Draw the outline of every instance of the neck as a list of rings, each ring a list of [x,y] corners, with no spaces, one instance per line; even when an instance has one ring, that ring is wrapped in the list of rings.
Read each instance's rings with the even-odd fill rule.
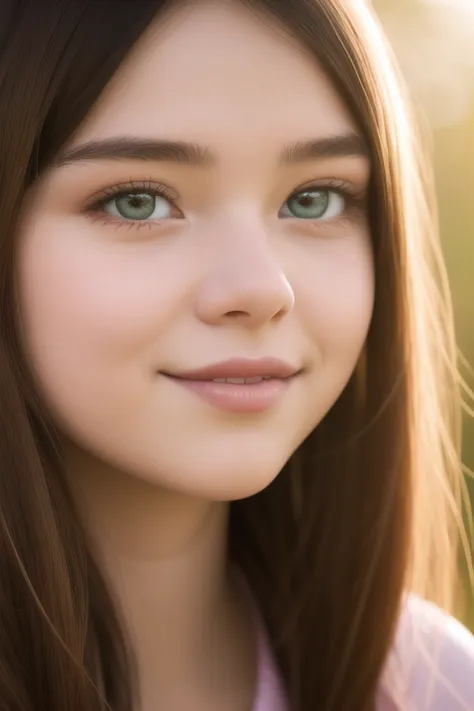
[[[72,448],[68,452],[67,467],[72,489],[83,523],[126,629],[137,665],[141,703],[140,711],[176,708],[187,710],[222,708],[234,711],[250,708],[255,680],[255,653],[251,617],[227,564],[228,504],[200,500],[162,489],[155,485],[111,468]]]

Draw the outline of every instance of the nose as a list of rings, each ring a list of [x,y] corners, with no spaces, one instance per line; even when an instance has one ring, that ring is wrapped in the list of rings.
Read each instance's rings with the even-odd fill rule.
[[[196,304],[197,315],[203,322],[213,325],[232,323],[251,330],[257,330],[268,323],[277,321],[292,310],[295,298],[293,290],[277,257],[271,249],[266,235],[251,233],[247,229],[245,237],[239,239],[239,235],[234,235],[234,240],[226,239],[225,244],[220,247],[220,255],[213,254],[213,269],[206,277],[201,285]]]

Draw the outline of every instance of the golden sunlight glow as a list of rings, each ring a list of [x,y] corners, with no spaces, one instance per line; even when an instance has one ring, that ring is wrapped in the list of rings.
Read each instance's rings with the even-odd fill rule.
[[[374,6],[388,34],[396,55],[414,95],[421,100],[433,126],[443,126],[456,124],[464,120],[469,113],[474,97],[474,0],[374,0]]]

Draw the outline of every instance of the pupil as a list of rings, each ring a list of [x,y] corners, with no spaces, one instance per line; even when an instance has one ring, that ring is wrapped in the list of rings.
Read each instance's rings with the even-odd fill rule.
[[[288,204],[291,213],[296,217],[316,220],[321,218],[327,211],[329,203],[329,192],[324,190],[308,190],[293,195]]]
[[[154,196],[147,194],[141,194],[130,193],[118,199],[116,204],[119,212],[124,217],[130,219],[145,219],[151,216],[154,210],[155,204]]]
[[[149,196],[137,195],[131,195],[130,198],[130,204],[132,208],[139,208],[145,206],[146,206],[146,204],[150,202],[150,200]]]

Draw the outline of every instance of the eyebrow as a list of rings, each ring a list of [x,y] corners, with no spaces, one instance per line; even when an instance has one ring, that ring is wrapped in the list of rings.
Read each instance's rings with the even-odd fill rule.
[[[198,144],[180,141],[156,140],[126,136],[87,142],[65,151],[55,161],[55,167],[62,167],[80,162],[123,160],[151,162],[165,162],[201,168],[211,167],[217,163],[217,156],[208,148]],[[280,163],[291,164],[326,158],[356,156],[369,157],[369,149],[364,139],[358,134],[352,132],[294,143],[284,147],[280,157]]]
[[[321,138],[307,141],[298,142],[284,148],[281,157],[281,162],[287,164],[303,162],[309,160],[338,157],[370,157],[369,147],[363,137],[353,132],[349,133]]]

